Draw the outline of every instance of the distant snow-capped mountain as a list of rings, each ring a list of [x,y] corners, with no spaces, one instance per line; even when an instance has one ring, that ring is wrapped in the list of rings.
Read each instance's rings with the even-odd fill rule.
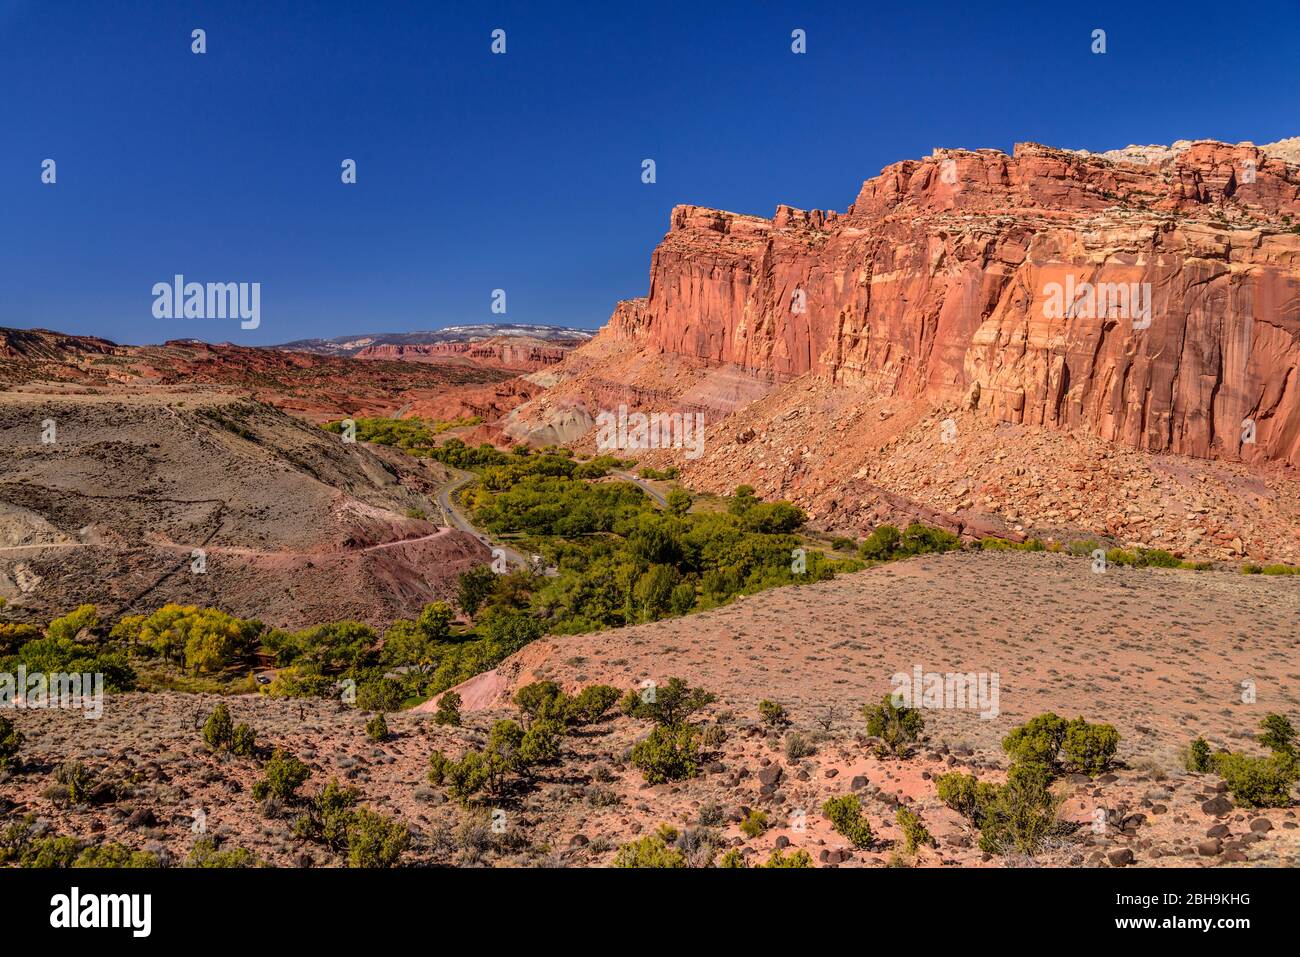
[[[459,342],[472,342],[501,337],[524,337],[554,343],[577,344],[593,338],[593,331],[558,326],[523,324],[467,324],[450,326],[437,330],[396,333],[384,333],[343,336],[325,339],[317,338],[302,339],[267,347],[278,350],[308,352],[313,354],[350,356],[373,346],[395,345],[404,346],[432,345]]]

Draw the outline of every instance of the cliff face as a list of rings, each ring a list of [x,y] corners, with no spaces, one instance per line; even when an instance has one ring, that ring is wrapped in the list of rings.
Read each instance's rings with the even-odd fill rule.
[[[846,214],[779,207],[771,220],[691,206],[674,208],[670,231],[653,254],[648,297],[620,303],[604,335],[715,364],[732,364],[780,379],[810,374],[838,383],[871,385],[885,395],[962,404],[996,420],[1082,430],[1132,447],[1214,458],[1281,461],[1300,467],[1300,234],[1300,170],[1262,148],[1202,142],[1145,162],[1128,162],[1028,144],[1008,156],[996,151],[954,151],[892,165],[864,185]]]

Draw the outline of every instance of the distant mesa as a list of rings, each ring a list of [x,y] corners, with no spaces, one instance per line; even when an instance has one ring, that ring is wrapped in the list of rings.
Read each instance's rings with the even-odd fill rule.
[[[532,339],[547,343],[576,345],[591,339],[594,335],[593,331],[567,327],[545,325],[504,323],[500,324],[472,324],[448,326],[441,329],[398,333],[380,333],[322,338],[300,339],[269,347],[277,350],[307,352],[318,354],[351,356],[385,346],[418,347],[448,344],[469,344],[497,338],[514,337]]]

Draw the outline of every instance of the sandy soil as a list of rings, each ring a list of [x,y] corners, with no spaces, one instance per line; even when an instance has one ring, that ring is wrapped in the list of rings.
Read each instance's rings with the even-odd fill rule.
[[[1023,860],[986,857],[963,821],[935,798],[933,776],[955,768],[998,781],[1007,763],[997,743],[1009,727],[1043,710],[1114,723],[1122,735],[1119,770],[1095,780],[1070,777],[1060,782],[1064,817],[1080,826],[1052,843],[1033,863],[1052,866],[1295,865],[1300,858],[1296,808],[1253,812],[1231,808],[1214,776],[1183,773],[1176,750],[1198,732],[1216,745],[1254,749],[1245,739],[1267,710],[1297,715],[1296,633],[1300,596],[1295,580],[1147,570],[1092,573],[1087,561],[1051,555],[970,553],[916,559],[813,585],[771,591],[689,619],[538,642],[466,688],[466,728],[436,728],[427,712],[391,716],[392,739],[377,745],[364,739],[365,715],[334,702],[233,698],[233,720],[251,722],[263,744],[287,746],[314,767],[309,794],[334,775],[360,788],[373,807],[404,819],[416,834],[408,862],[469,865],[498,863],[585,866],[609,864],[619,844],[667,823],[696,829],[706,816],[718,841],[759,862],[778,844],[807,849],[822,866],[998,866]],[[337,865],[337,857],[292,838],[288,816],[264,817],[249,794],[258,761],[207,755],[199,727],[216,698],[133,694],[110,698],[102,719],[89,722],[70,712],[20,711],[14,717],[28,738],[23,769],[0,783],[8,813],[34,813],[57,832],[125,842],[182,859],[193,841],[193,809],[205,810],[207,832],[282,864]],[[423,781],[427,757],[436,748],[452,756],[484,738],[492,719],[513,714],[501,701],[515,686],[541,675],[572,688],[598,680],[628,686],[677,674],[720,695],[701,720],[721,726],[726,740],[707,756],[699,778],[649,787],[626,761],[630,746],[649,729],[642,721],[619,717],[565,739],[563,762],[499,801],[507,829],[499,835]],[[998,671],[1001,713],[987,720],[968,710],[926,710],[928,739],[909,760],[878,759],[864,737],[859,705],[888,691],[890,674],[919,664],[927,670]],[[101,777],[131,780],[133,793],[108,806],[68,808],[47,794],[56,765],[79,757]],[[877,838],[867,850],[849,849],[819,812],[823,800],[857,792]],[[902,850],[893,810],[901,803],[919,813],[939,843],[910,856]],[[789,708],[794,725],[774,732],[756,721],[756,703],[767,697]],[[749,809],[765,810],[772,826],[758,837],[744,837],[737,824]],[[784,749],[791,730],[812,741],[816,753],[791,760]],[[1242,704],[1240,682],[1253,680],[1257,701]]]

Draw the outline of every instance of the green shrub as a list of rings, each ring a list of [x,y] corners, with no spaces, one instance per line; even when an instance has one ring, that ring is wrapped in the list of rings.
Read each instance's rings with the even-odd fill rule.
[[[912,523],[902,532],[896,552],[899,557],[951,551],[960,548],[960,540],[958,536],[945,530],[918,523]]]
[[[230,742],[230,749],[233,754],[245,757],[252,756],[256,749],[256,735],[252,728],[246,723],[241,723],[233,729]]]
[[[434,718],[435,724],[446,726],[454,726],[458,727],[462,724],[460,711],[461,699],[458,693],[454,691],[445,691],[441,697]]]
[[[214,752],[229,749],[233,742],[233,724],[226,703],[218,703],[206,722],[203,731],[204,740],[209,750]]]
[[[260,801],[272,796],[286,803],[298,801],[297,788],[303,784],[311,774],[310,769],[293,755],[276,747],[263,770],[264,778],[254,783],[252,791],[253,797]]]
[[[442,787],[446,780],[448,766],[452,763],[441,751],[434,751],[430,756],[428,764],[427,780],[435,787]]]
[[[896,822],[904,832],[905,842],[905,847],[908,853],[914,853],[921,846],[928,846],[934,843],[933,837],[925,827],[920,817],[908,808],[901,806],[896,811]]]
[[[773,850],[767,862],[759,866],[766,868],[812,868],[812,859],[806,850],[798,849],[793,850],[787,855],[783,856],[779,848]]]
[[[1071,555],[1078,557],[1087,557],[1100,548],[1100,543],[1094,539],[1072,541],[1068,546],[1068,550]]]
[[[401,822],[357,805],[361,794],[354,788],[341,786],[332,778],[318,795],[308,802],[305,813],[295,823],[295,833],[302,837],[322,844],[332,849],[346,853],[349,867],[357,868],[388,868],[396,865],[410,842],[409,829]]]
[[[295,822],[294,831],[298,836],[324,845],[333,850],[343,851],[347,849],[348,827],[351,821],[351,816],[360,799],[360,793],[356,788],[340,786],[336,779],[332,778],[317,795],[307,800],[304,813]]]
[[[674,725],[657,725],[646,738],[635,744],[631,753],[631,764],[642,772],[646,781],[652,785],[696,776],[698,772],[698,749],[695,729],[687,724]]]
[[[837,798],[830,799],[823,804],[822,811],[837,832],[847,839],[856,848],[868,848],[875,839],[869,824],[862,813],[860,801],[857,795],[850,794]]]
[[[1204,738],[1199,736],[1187,746],[1184,755],[1184,766],[1187,771],[1194,773],[1206,773],[1212,770],[1213,764],[1210,746]]]
[[[715,749],[719,748],[724,744],[728,737],[726,729],[720,724],[713,723],[701,727],[701,743],[704,748],[711,749]]]
[[[751,810],[741,823],[740,828],[742,833],[751,838],[756,838],[766,830],[768,825],[768,818],[765,812],[757,810]]]
[[[0,771],[7,770],[11,765],[16,763],[17,754],[23,743],[24,737],[8,717],[0,715]]]
[[[252,852],[245,848],[218,849],[217,843],[212,838],[200,838],[195,844],[186,862],[186,867],[208,869],[223,868],[249,868],[262,866],[262,861]]]
[[[1296,733],[1290,721],[1283,715],[1269,712],[1261,722],[1261,733],[1256,737],[1259,743],[1277,754],[1294,755],[1295,749]]]
[[[95,785],[94,775],[80,762],[74,760],[63,763],[57,770],[55,775],[57,783],[65,789],[68,802],[72,804],[82,804],[87,802]]]
[[[1115,728],[1108,724],[1092,724],[1080,717],[1069,722],[1048,711],[1015,728],[1003,739],[1002,747],[1014,762],[1039,765],[1046,769],[1050,778],[1063,768],[1094,776],[1103,773],[1112,766],[1120,738]]]
[[[72,865],[75,868],[116,868],[145,869],[162,867],[158,856],[145,851],[133,850],[115,842],[109,842],[101,845],[90,846],[81,851]]]
[[[783,706],[770,700],[765,699],[759,702],[758,709],[760,717],[764,725],[770,728],[782,727],[790,722]]]
[[[715,701],[716,695],[699,688],[691,688],[680,678],[672,677],[664,684],[653,687],[653,694],[629,692],[634,698],[631,702],[626,694],[622,700],[631,709],[624,712],[630,715],[651,721],[664,726],[675,726],[683,723],[692,715]]]
[[[1300,764],[1292,754],[1276,753],[1267,757],[1256,757],[1234,752],[1213,755],[1213,768],[1223,779],[1237,806],[1242,807],[1287,807],[1291,802],[1291,791],[1300,776]]]
[[[1002,742],[1003,749],[1014,762],[1038,764],[1055,770],[1058,755],[1066,734],[1067,722],[1053,713],[1048,712],[1035,717],[1015,728],[1005,736]]]
[[[924,729],[924,721],[919,709],[904,707],[895,704],[891,695],[885,695],[878,706],[863,705],[862,712],[867,722],[867,734],[882,740],[887,751],[898,757],[907,757],[911,752],[915,743],[920,739]]]
[[[636,841],[621,845],[614,860],[614,866],[621,868],[685,868],[687,864],[685,854],[676,848],[669,845],[661,835],[648,835]]]
[[[399,710],[407,695],[404,687],[401,681],[385,677],[359,684],[356,693],[356,705],[359,710],[370,712],[393,712]]]
[[[934,777],[938,798],[977,827],[981,825],[989,809],[997,797],[998,787],[991,783],[979,781],[974,775],[963,774],[959,772],[951,772]]]
[[[390,868],[398,864],[403,853],[410,843],[410,831],[402,822],[362,807],[353,812],[347,825],[347,851],[349,868]]]
[[[458,581],[457,603],[464,613],[472,618],[487,601],[496,589],[499,577],[489,565],[482,565],[462,573]]]
[[[365,730],[367,739],[373,742],[381,742],[387,739],[389,735],[389,729],[383,713],[377,713],[366,723]]]
[[[744,857],[737,848],[731,848],[723,854],[718,863],[717,866],[721,868],[736,869],[742,869],[747,867]]]
[[[871,561],[887,561],[891,559],[901,540],[901,533],[897,527],[889,524],[885,524],[878,527],[864,540],[859,550],[859,554],[863,559]]]
[[[569,706],[569,699],[554,681],[545,680],[530,683],[518,689],[512,700],[523,716],[529,722],[547,718],[557,718],[565,715]]]
[[[1026,854],[1038,852],[1045,839],[1057,831],[1057,813],[1061,801],[1050,791],[1051,773],[1045,765],[1034,763],[1018,763],[1009,768],[1006,784],[998,788],[996,797],[989,806],[981,823],[980,847],[988,853],[1005,854],[1013,850]]]
[[[50,869],[55,868],[71,868],[82,850],[80,843],[72,837],[43,837],[30,840],[22,847],[19,865],[24,868]]]
[[[570,700],[568,712],[569,719],[572,723],[582,725],[593,724],[602,720],[619,699],[620,695],[617,689],[608,685],[592,685],[582,689],[580,693]]]
[[[468,751],[457,761],[447,761],[443,771],[449,796],[464,805],[472,801],[476,795],[488,785],[489,775],[487,762],[482,753],[478,751]]]
[[[518,748],[518,757],[522,770],[537,765],[557,764],[560,757],[560,744],[565,728],[559,719],[544,718],[532,722],[523,735]]]
[[[1109,770],[1112,765],[1120,737],[1117,730],[1110,724],[1089,724],[1082,717],[1068,723],[1062,744],[1063,764],[1072,770],[1095,777]]]

